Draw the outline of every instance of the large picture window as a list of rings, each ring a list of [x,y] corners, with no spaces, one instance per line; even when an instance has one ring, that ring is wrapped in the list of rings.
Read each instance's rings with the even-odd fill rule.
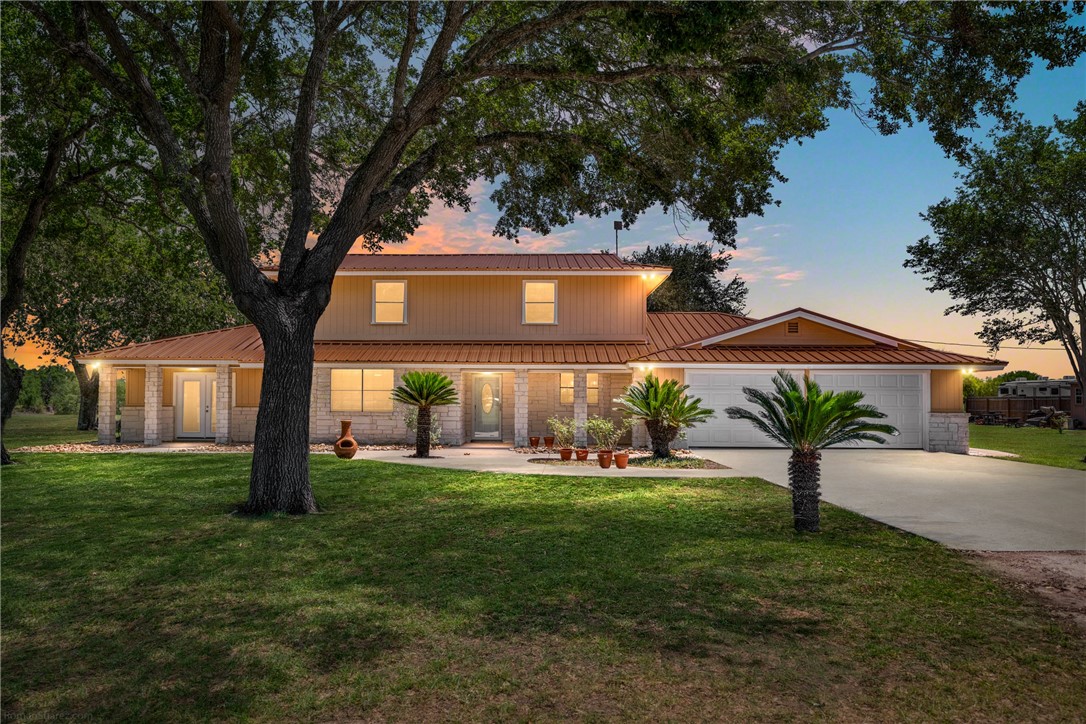
[[[375,281],[373,287],[373,323],[378,324],[406,324],[406,283],[402,281]]]
[[[564,405],[572,405],[574,401],[574,373],[560,373],[560,403]],[[587,402],[591,405],[597,405],[599,401],[599,375],[596,373],[586,373],[587,391]]]
[[[556,281],[525,281],[523,288],[523,324],[557,324]]]
[[[331,410],[336,411],[390,412],[394,409],[391,394],[394,385],[394,374],[392,369],[332,369],[331,374]]]

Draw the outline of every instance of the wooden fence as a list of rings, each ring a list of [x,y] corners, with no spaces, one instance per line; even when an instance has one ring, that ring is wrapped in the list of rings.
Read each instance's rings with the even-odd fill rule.
[[[988,413],[1001,413],[1008,418],[1019,418],[1024,421],[1032,411],[1037,410],[1043,406],[1051,407],[1071,413],[1071,397],[1042,397],[1004,396],[1002,397],[975,397],[966,399],[966,411],[972,415]]]

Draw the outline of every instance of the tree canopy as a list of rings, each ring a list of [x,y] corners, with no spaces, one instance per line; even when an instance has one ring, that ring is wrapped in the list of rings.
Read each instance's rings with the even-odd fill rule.
[[[910,257],[904,265],[926,276],[932,291],[946,291],[956,300],[946,313],[983,316],[980,337],[994,349],[1011,338],[1022,344],[1057,341],[1065,348],[1075,376],[1083,385],[1086,360],[1086,102],[1080,102],[1073,119],[1056,120],[1054,127],[1038,126],[1019,121],[994,137],[992,148],[978,147],[970,151],[955,197],[941,200],[923,215],[936,233],[909,247]]]
[[[627,260],[636,263],[671,267],[672,271],[666,280],[649,295],[647,302],[648,312],[721,312],[740,315],[745,314],[745,302],[748,290],[745,282],[736,276],[726,283],[719,277],[728,269],[730,256],[722,252],[715,252],[711,245],[705,242],[691,244],[667,243],[632,253]]]
[[[824,129],[827,108],[854,108],[883,133],[920,120],[933,129],[935,140],[951,154],[964,151],[963,129],[976,127],[982,114],[1006,118],[1016,84],[1038,56],[1051,66],[1070,65],[1084,49],[1084,32],[1068,23],[1068,8],[1052,3],[643,3],[591,2],[463,3],[38,3],[22,4],[65,57],[81,66],[137,124],[158,155],[163,182],[180,195],[240,310],[258,326],[266,353],[249,500],[276,500],[274,510],[312,511],[306,451],[313,333],[339,264],[359,238],[371,248],[404,240],[434,202],[470,207],[469,184],[480,177],[495,185],[496,233],[514,240],[523,228],[544,234],[580,215],[620,214],[627,225],[656,204],[706,224],[717,243],[731,244],[737,217],[758,213],[771,199],[777,153],[784,144]],[[282,247],[277,277],[268,279],[252,261],[255,246]],[[853,88],[855,73],[870,76],[873,89],[865,100]]]

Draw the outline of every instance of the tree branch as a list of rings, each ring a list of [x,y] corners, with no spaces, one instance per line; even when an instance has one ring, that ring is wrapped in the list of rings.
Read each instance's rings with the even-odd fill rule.
[[[408,7],[407,25],[405,40],[402,47],[395,79],[391,116],[396,119],[403,110],[405,88],[410,65],[410,61],[418,31],[417,20],[419,4],[416,0],[410,0]]]

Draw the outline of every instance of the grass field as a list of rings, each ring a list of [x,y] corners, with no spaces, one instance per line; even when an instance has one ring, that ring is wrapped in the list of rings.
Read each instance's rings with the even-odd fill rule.
[[[97,430],[83,431],[77,430],[77,415],[60,415],[15,413],[4,427],[4,443],[9,450],[24,446],[94,442],[97,438]]]
[[[788,493],[763,481],[736,479],[669,480],[495,475],[313,457],[314,488],[325,513],[301,518],[240,518],[228,512],[244,496],[248,458],[240,455],[36,455],[3,472],[3,709],[5,718],[151,720],[372,718],[390,720],[573,719],[944,721],[1074,720],[1086,709],[1086,641],[958,553],[826,505],[823,534],[801,538],[791,531]]]
[[[970,425],[970,445],[977,448],[1003,451],[1019,455],[1017,459],[1023,462],[1082,470],[1086,470],[1086,431],[1081,430],[1060,432],[1055,430],[1026,427],[1020,428],[1011,428],[993,425]]]

